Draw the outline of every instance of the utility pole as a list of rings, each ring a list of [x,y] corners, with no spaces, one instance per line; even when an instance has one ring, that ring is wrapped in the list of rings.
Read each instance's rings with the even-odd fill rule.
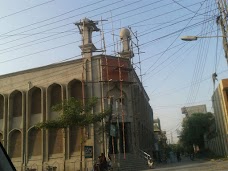
[[[109,97],[109,104],[111,112],[110,113],[108,120],[108,153],[110,149],[111,140],[112,142],[111,133],[111,124],[112,120],[113,108],[113,97]]]
[[[228,36],[227,38],[228,28],[227,20],[228,14],[228,10],[226,2],[226,0],[219,0],[217,1],[218,7],[220,14],[217,18],[217,24],[219,24],[220,25],[223,37],[223,45],[225,56],[225,57],[228,63]]]
[[[171,131],[171,144],[173,144],[173,136]]]
[[[117,117],[116,115],[117,119],[117,145],[118,159],[117,165],[118,167],[118,171],[120,167],[120,139],[119,124],[119,101],[116,101],[116,113]]]

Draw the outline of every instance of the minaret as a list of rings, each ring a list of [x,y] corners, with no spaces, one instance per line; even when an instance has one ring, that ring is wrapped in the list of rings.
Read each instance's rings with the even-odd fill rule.
[[[92,42],[92,32],[95,31],[99,31],[100,29],[96,26],[98,23],[99,22],[95,22],[86,18],[81,21],[74,24],[77,26],[78,26],[79,31],[82,36],[82,45],[78,46],[81,48],[82,52],[84,58],[91,58],[92,56],[92,52],[95,52],[97,50],[93,43]]]
[[[133,54],[131,50],[130,49],[130,38],[131,40],[130,31],[126,28],[122,28],[120,31],[120,40],[121,38],[123,49],[122,47],[122,52],[120,52],[120,56],[125,58],[129,58],[133,57]]]

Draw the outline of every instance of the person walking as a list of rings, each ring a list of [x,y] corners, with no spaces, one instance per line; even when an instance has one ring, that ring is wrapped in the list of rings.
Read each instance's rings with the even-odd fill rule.
[[[153,166],[153,161],[151,157],[148,159],[148,163],[147,161],[149,168],[151,168],[152,170]]]
[[[110,154],[108,154],[108,158],[107,163],[108,170],[113,170],[112,165],[112,160]]]
[[[174,155],[173,151],[170,151],[169,154],[169,158],[171,163],[175,162],[174,161]]]
[[[177,161],[180,162],[181,161],[180,152],[178,150],[176,153]]]
[[[101,153],[100,160],[100,171],[107,171],[108,167],[105,155],[103,154],[105,153]]]

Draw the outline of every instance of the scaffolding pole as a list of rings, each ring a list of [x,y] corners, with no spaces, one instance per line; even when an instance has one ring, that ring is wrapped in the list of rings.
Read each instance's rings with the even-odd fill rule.
[[[122,67],[120,64],[120,57],[118,57],[118,63],[119,73],[120,89],[120,102],[122,121],[122,127],[123,141],[123,145],[124,159],[126,159],[126,155],[125,142],[125,130],[124,126],[125,127],[124,121],[125,113],[124,115],[123,104],[123,87],[122,80],[123,82],[122,77],[121,69]]]

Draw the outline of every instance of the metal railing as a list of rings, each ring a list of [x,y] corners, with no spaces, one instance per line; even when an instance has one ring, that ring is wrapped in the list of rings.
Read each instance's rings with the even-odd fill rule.
[[[151,157],[151,155],[142,150],[139,149],[140,156],[142,157],[146,160],[150,159]]]

